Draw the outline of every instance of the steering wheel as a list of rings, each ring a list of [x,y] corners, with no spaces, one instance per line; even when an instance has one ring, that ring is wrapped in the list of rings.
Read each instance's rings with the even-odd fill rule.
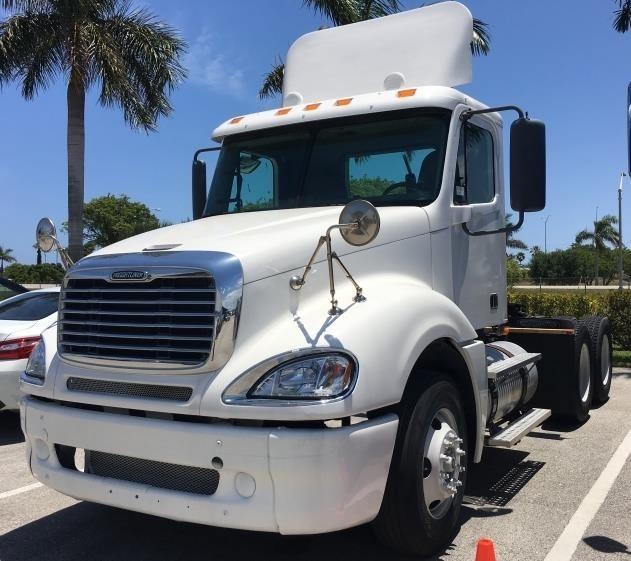
[[[408,186],[406,182],[398,182],[388,186],[382,193],[381,196],[385,196],[389,194],[393,191],[399,188]]]

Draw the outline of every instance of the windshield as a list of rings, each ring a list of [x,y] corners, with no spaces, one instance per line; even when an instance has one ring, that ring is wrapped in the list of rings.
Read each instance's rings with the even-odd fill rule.
[[[41,292],[39,293],[27,293],[16,296],[9,301],[0,302],[0,320],[20,320],[33,321],[42,319],[58,311],[59,292]]]
[[[426,205],[433,201],[439,193],[450,114],[447,110],[416,110],[314,122],[238,135],[226,139],[219,156],[204,214],[209,215],[261,210],[336,205],[342,205],[353,199],[367,199],[377,206],[392,205]]]

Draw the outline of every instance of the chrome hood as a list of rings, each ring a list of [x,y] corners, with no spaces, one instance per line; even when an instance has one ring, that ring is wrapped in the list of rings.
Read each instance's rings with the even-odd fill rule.
[[[156,257],[161,253],[211,251],[229,253],[239,259],[243,270],[243,281],[247,283],[305,266],[319,239],[330,225],[337,224],[343,206],[276,210],[214,216],[151,231],[122,241],[97,251],[80,262],[86,265],[93,258],[118,254],[149,253]],[[338,232],[332,233],[334,249],[340,256],[373,247],[424,234],[429,232],[429,223],[425,209],[417,207],[381,207],[379,211],[381,218],[381,229],[375,240],[367,246],[357,248],[345,243]]]

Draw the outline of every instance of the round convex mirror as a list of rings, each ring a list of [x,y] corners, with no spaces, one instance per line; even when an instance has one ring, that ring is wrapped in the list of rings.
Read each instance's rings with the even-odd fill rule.
[[[42,218],[39,222],[36,229],[36,235],[37,247],[44,252],[48,252],[52,250],[55,245],[56,230],[52,221],[48,218]]]
[[[354,246],[362,246],[367,244],[374,240],[378,233],[380,228],[380,219],[378,211],[370,202],[363,200],[353,200],[344,207],[340,215],[339,223],[344,224],[357,223],[356,227],[341,228],[340,232],[344,240],[348,243]]]

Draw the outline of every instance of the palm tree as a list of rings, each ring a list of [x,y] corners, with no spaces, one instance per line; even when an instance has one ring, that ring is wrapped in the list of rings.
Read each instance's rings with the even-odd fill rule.
[[[185,49],[185,44],[170,27],[162,23],[144,9],[132,9],[128,0],[0,0],[0,6],[9,11],[10,16],[0,22],[0,87],[12,81],[20,82],[23,97],[30,100],[60,75],[67,85],[68,220],[69,228],[69,252],[74,261],[83,256],[82,234],[84,190],[85,98],[88,89],[96,84],[100,89],[99,103],[103,106],[117,106],[122,110],[125,122],[133,128],[147,132],[155,130],[158,118],[169,114],[172,109],[167,95],[186,76],[179,59]]]
[[[4,262],[9,263],[17,261],[11,254],[13,250],[9,248],[5,249],[0,245],[0,276],[3,276],[4,272]]]
[[[331,20],[334,26],[338,26],[381,17],[399,12],[401,8],[400,0],[303,0],[303,5],[311,7],[315,12]],[[282,88],[284,69],[284,64],[280,56],[269,72],[265,75],[263,84],[258,94],[260,99],[270,98],[282,93]],[[473,39],[471,43],[471,50],[474,55],[488,54],[490,50],[490,35],[488,31],[488,26],[484,21],[473,18]]]
[[[617,247],[618,245],[618,234],[614,226],[618,223],[618,219],[613,215],[604,215],[601,219],[594,222],[594,231],[582,230],[576,235],[575,242],[580,245],[585,242],[589,242],[594,246],[595,254],[595,284],[598,285],[599,263],[600,253],[607,248],[607,243]]]
[[[627,32],[631,27],[631,0],[616,0],[619,7],[619,9],[614,11],[614,21],[613,25],[615,30],[621,33]]]
[[[512,249],[527,250],[528,248],[527,244],[521,240],[514,237],[515,233],[519,231],[519,229],[506,232],[506,244],[507,248]],[[508,212],[505,216],[505,220],[506,226],[513,226],[511,219],[512,214]]]

